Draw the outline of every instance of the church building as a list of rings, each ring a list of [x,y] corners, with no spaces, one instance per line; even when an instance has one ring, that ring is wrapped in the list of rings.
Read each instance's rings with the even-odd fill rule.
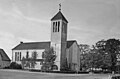
[[[32,56],[33,56],[33,54],[37,53],[36,62],[35,66],[31,68],[37,69],[40,70],[41,70],[43,58],[42,60],[42,53],[46,50],[50,49],[52,47],[55,52],[56,52],[56,56],[57,56],[55,61],[55,65],[57,65],[57,69],[56,70],[60,71],[65,69],[65,65],[67,65],[70,70],[75,71],[79,71],[80,69],[80,50],[78,44],[76,40],[67,40],[67,34],[68,22],[66,18],[64,16],[61,11],[61,7],[58,12],[51,20],[51,41],[45,42],[25,42],[27,43],[22,42],[12,49],[12,62],[15,62],[19,64],[22,64],[22,59],[28,58]],[[28,66],[24,65],[24,67],[30,69],[31,67],[32,66]]]

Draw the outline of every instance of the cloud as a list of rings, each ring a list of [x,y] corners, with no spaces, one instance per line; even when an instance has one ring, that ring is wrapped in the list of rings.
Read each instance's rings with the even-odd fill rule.
[[[24,16],[24,20],[25,19],[29,21],[37,22],[42,23],[50,23],[48,21],[41,19],[30,17]]]
[[[56,3],[62,3],[62,8],[63,14],[67,14],[66,18],[67,17],[69,21],[68,32],[68,39],[75,39],[80,43],[87,43],[89,44],[94,43],[98,40],[114,37],[120,37],[119,33],[120,19],[120,11],[119,7],[120,7],[119,2],[120,0],[75,0],[77,1],[69,0],[62,0],[57,1],[55,0],[51,1],[47,0],[48,1],[35,0],[37,1],[31,0],[0,0],[0,47],[5,49],[6,53],[11,55],[11,49],[15,46],[21,41],[26,42],[32,41],[36,41],[49,40],[50,38],[50,23],[49,19],[58,9],[58,5],[55,5]],[[55,7],[56,6],[57,6],[57,8]]]
[[[17,40],[15,38],[13,34],[7,32],[1,31],[0,32],[0,48],[4,49],[7,54],[10,58],[11,59],[12,54],[11,50],[14,45],[15,44]]]
[[[13,48],[18,45],[21,41],[26,42],[33,42],[33,40],[28,39],[20,37],[13,36],[15,35],[13,34],[8,32],[2,31],[0,31],[0,48],[4,49],[7,54],[10,58],[11,60],[12,54],[12,48]]]

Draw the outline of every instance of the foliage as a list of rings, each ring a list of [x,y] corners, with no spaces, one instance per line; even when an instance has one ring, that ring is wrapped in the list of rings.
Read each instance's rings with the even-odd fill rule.
[[[36,63],[37,56],[37,52],[35,50],[32,54],[32,56],[33,57],[29,58],[29,62],[31,63],[31,66],[33,69]]]
[[[117,58],[116,57],[117,53],[119,53],[120,45],[120,41],[116,39],[108,39],[106,42],[105,49],[106,47],[106,52],[110,55],[111,59],[111,70],[114,71],[115,71],[115,67],[117,62]]]
[[[120,50],[120,41],[116,39],[107,39],[109,40],[104,40],[98,41],[95,45],[95,47],[93,44],[93,46],[88,53],[83,53],[81,56],[81,67],[88,69],[89,68],[95,68],[110,69],[110,67],[112,71],[115,71],[115,66],[117,61],[116,54],[118,54]]]
[[[53,68],[51,68],[54,64],[55,63],[56,55],[53,49],[53,48],[48,49],[50,50],[45,50],[42,55],[43,61],[42,71],[43,70],[51,70]]]
[[[82,64],[80,64],[83,71],[85,71],[83,70],[89,68],[90,64],[89,66],[90,53],[90,46],[86,44],[80,44],[79,46],[81,54],[80,57],[81,55],[80,62]]]
[[[101,63],[103,62],[103,58],[101,54],[97,53],[97,50],[95,49],[91,49],[89,53],[83,54],[83,57],[85,58],[82,58],[81,63],[82,67],[86,69],[93,68],[101,68]]]
[[[25,67],[34,68],[34,67],[36,63],[37,56],[37,52],[35,50],[34,53],[33,51],[31,56],[30,58],[28,52],[27,52],[26,57],[27,58],[23,57],[21,62],[22,64],[23,69]]]
[[[12,62],[10,65],[10,69],[22,69],[22,66],[21,65],[16,63],[17,62]]]
[[[79,47],[82,54],[87,53],[89,53],[90,49],[90,46],[86,44],[80,44]]]
[[[111,61],[110,54],[108,54],[107,50],[106,52],[106,47],[105,46],[107,42],[106,40],[102,40],[97,42],[95,48],[96,46],[97,53],[98,53],[102,56],[100,60],[101,62],[100,67],[104,69],[109,68],[111,65]]]
[[[25,57],[23,57],[21,61],[22,67],[23,69],[25,64],[26,64]]]

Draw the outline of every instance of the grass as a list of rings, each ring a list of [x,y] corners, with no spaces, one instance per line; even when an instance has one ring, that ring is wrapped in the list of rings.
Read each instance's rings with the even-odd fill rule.
[[[110,75],[104,74],[64,74],[54,73],[50,73],[36,72],[25,71],[19,70],[14,70],[4,69],[0,69],[0,79],[108,79],[108,76]]]

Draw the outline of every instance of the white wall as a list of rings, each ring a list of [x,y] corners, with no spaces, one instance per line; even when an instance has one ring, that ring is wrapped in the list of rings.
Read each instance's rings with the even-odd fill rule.
[[[26,59],[26,52],[29,52],[29,57],[31,57],[33,52],[37,52],[37,59],[42,59],[42,52],[46,51],[44,50],[46,49],[32,49],[28,50],[14,50],[12,51],[13,55],[12,59],[13,57],[12,62],[18,62],[16,63],[21,64],[21,61],[15,61],[15,52],[21,52],[21,60],[24,56]],[[35,69],[41,69],[41,67],[40,62],[36,62],[35,67]]]
[[[52,46],[54,51],[56,52],[56,57],[57,55],[55,62],[55,63],[58,67],[58,72],[60,69],[60,64],[61,52],[61,44],[59,44],[51,43],[51,47]]]
[[[74,42],[72,46],[71,47],[67,49],[67,59],[69,60],[67,60],[69,64],[68,65],[70,66],[71,70],[78,71],[80,68],[80,52],[79,48],[77,44],[77,42]]]
[[[42,52],[46,51],[44,50],[46,49],[32,49],[30,50],[15,50],[11,51],[13,52],[13,59],[11,60],[15,61],[15,52],[21,52],[21,58],[24,57],[26,57],[26,52],[29,52],[29,56],[30,58],[33,52],[37,52],[37,59],[42,59]]]

